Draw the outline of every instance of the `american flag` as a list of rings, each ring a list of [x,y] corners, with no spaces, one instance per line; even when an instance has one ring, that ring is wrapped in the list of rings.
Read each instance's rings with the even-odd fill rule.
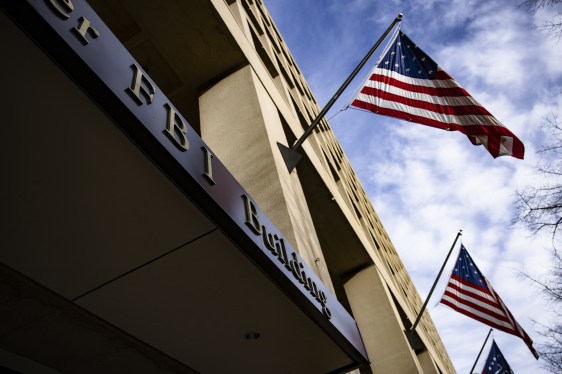
[[[492,339],[492,345],[484,367],[481,374],[513,374],[513,372],[496,343]]]
[[[394,40],[385,55],[380,59],[351,106],[379,114],[451,131],[459,131],[465,134],[474,145],[483,144],[494,158],[500,156],[509,155],[520,159],[524,158],[524,145],[517,137],[483,107],[465,90],[407,37],[402,31],[398,31]]]
[[[533,342],[527,334],[517,322],[498,295],[493,289],[490,284],[482,274],[473,261],[465,247],[461,244],[461,249],[453,271],[440,302],[459,312],[490,326],[494,328],[522,338],[533,354],[538,359],[538,354],[532,346]]]

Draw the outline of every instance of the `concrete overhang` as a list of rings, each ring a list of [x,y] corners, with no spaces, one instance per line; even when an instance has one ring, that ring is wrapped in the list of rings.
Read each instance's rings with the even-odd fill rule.
[[[3,13],[0,19],[2,44],[6,54],[1,63],[6,74],[1,100],[5,107],[1,138],[2,182],[2,224],[0,230],[0,251],[2,294],[0,348],[31,359],[62,372],[141,372],[133,368],[143,367],[148,372],[326,373],[344,371],[368,362],[355,323],[331,294],[328,299],[332,315],[329,319],[315,300],[266,248],[262,238],[245,225],[244,192],[218,160],[214,160],[214,186],[204,175],[204,145],[193,129],[189,129],[190,147],[187,158],[161,130],[166,123],[166,96],[156,88],[153,103],[124,104],[131,96],[124,91],[131,83],[131,57],[114,50],[116,39],[90,54],[84,44],[66,45],[77,37],[67,22],[55,13],[46,21],[36,9],[52,12],[47,1],[12,2],[6,11],[51,55],[52,60]],[[70,23],[86,16],[103,38],[111,37],[109,30],[98,24],[86,4],[76,1]],[[274,231],[266,217],[260,216],[264,228]],[[250,332],[260,333],[259,339],[244,338]],[[100,59],[95,66],[88,64],[88,59]],[[155,115],[162,115],[161,122],[154,123]],[[310,277],[323,289],[310,270]]]
[[[95,11],[166,95],[182,113],[197,131],[199,127],[199,115],[198,100],[200,92],[240,67],[247,65],[248,61],[235,39],[210,0],[168,0],[164,1],[142,0],[91,0],[87,1]]]
[[[201,91],[239,67],[248,64],[248,60],[229,29],[210,0],[172,0],[156,2],[152,0],[89,0],[88,2],[133,56],[138,61],[160,88],[189,121],[191,126],[198,129],[198,97]],[[353,228],[336,203],[326,204],[332,197],[324,182],[313,165],[307,160],[303,160],[299,174],[318,233],[321,237],[323,252],[330,257],[330,271],[341,277],[370,264],[372,260],[364,249]]]

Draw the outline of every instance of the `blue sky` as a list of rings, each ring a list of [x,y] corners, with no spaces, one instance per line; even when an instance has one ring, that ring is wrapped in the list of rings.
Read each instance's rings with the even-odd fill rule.
[[[401,29],[482,104],[522,140],[526,147],[525,161],[509,157],[493,159],[484,148],[471,145],[466,136],[350,109],[335,114],[350,101],[380,54],[376,54],[328,114],[331,126],[362,183],[423,299],[427,294],[443,260],[459,229],[463,229],[462,242],[518,321],[536,343],[541,341],[535,322],[548,323],[552,306],[545,303],[531,283],[520,276],[521,272],[540,278],[544,276],[549,263],[550,236],[546,234],[533,237],[523,229],[511,226],[515,193],[526,185],[540,181],[534,170],[538,157],[535,152],[546,136],[539,129],[545,115],[562,113],[562,95],[555,95],[562,83],[562,46],[536,29],[553,11],[541,11],[533,16],[510,0],[481,1],[473,0],[378,1],[374,0],[264,0],[266,5],[321,107],[326,103],[398,13],[404,13]],[[452,268],[450,261],[429,305],[431,315],[458,372],[468,372],[488,331],[488,327],[437,303]],[[543,373],[538,364],[521,339],[496,330],[492,335],[515,373]],[[475,369],[480,372],[485,359],[483,356]]]

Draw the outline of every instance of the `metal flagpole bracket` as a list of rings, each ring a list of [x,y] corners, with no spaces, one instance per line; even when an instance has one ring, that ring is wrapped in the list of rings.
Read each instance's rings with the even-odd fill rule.
[[[321,121],[327,112],[355,77],[372,55],[396,24],[402,20],[403,14],[399,13],[381,37],[377,41],[350,75],[330,100],[292,147],[288,147],[278,142],[278,146],[288,169],[289,173],[293,171],[302,157],[302,155],[296,151],[301,147],[303,143]]]
[[[288,169],[289,173],[293,171],[302,157],[300,153],[295,150],[297,149],[290,148],[278,142],[277,144],[283,158]]]

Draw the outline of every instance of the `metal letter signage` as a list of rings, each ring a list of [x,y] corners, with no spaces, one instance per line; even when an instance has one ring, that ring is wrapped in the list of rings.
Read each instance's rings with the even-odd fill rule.
[[[247,195],[242,195],[246,213],[245,222],[247,226],[251,228],[256,235],[261,235],[265,246],[286,269],[291,272],[294,278],[298,280],[309,293],[320,303],[323,313],[327,318],[331,318],[331,312],[327,305],[327,298],[325,293],[317,286],[316,281],[312,279],[307,275],[307,271],[309,271],[298,257],[295,251],[288,252],[286,248],[284,239],[280,235],[268,233],[266,225],[261,225],[256,207]]]
[[[1,5],[87,93],[144,152],[227,234],[245,254],[258,264],[294,301],[309,316],[358,363],[367,363],[368,359],[355,321],[285,239],[220,161],[214,156],[201,138],[141,67],[94,11],[82,0],[19,0],[6,2]]]
[[[87,35],[90,34],[92,38],[96,38],[100,36],[99,32],[94,28],[91,25],[90,21],[84,17],[80,17],[78,20],[80,25],[72,29],[79,38],[81,40],[82,44],[87,45],[89,42]]]
[[[145,99],[147,105],[152,103],[155,91],[154,87],[143,74],[140,68],[136,63],[130,66],[134,72],[132,81],[131,86],[126,89],[126,92],[128,92],[138,105],[142,105],[144,103],[141,97],[141,94]]]
[[[213,178],[212,160],[214,156],[213,155],[207,147],[203,147],[201,148],[204,153],[205,157],[205,164],[203,176],[207,179],[210,184],[213,185],[216,183]]]
[[[50,0],[49,2],[51,7],[57,12],[57,15],[63,19],[67,19],[70,17],[70,13],[74,10],[74,7],[72,1],[68,0]]]
[[[164,106],[167,112],[167,116],[166,127],[164,132],[181,151],[185,151],[189,149],[189,143],[187,137],[187,127],[183,119],[177,114],[175,110],[170,104],[166,103]]]

